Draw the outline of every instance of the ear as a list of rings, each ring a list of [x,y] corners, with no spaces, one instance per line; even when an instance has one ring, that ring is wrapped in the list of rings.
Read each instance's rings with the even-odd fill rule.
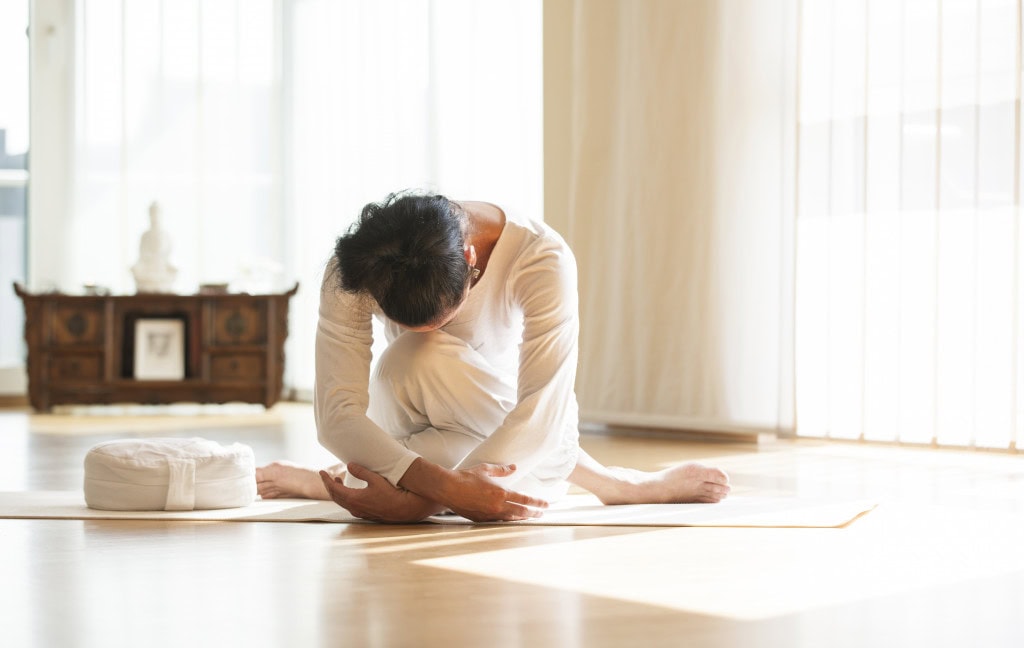
[[[474,245],[465,245],[464,248],[464,254],[467,262],[470,267],[475,267],[477,262],[477,256]]]

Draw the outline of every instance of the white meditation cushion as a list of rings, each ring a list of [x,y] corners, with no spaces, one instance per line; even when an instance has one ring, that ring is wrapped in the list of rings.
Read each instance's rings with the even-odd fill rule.
[[[92,447],[85,457],[84,495],[87,505],[92,509],[134,511],[179,511],[241,507],[251,504],[256,499],[255,461],[252,449],[238,442],[226,447],[215,442],[199,438],[152,438],[118,440],[101,443]]]

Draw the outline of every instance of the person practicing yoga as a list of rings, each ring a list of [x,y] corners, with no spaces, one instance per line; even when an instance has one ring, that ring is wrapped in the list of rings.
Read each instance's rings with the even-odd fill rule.
[[[365,206],[357,222],[338,240],[322,282],[316,344],[314,411],[319,441],[344,463],[320,472],[282,460],[256,469],[258,492],[263,498],[294,497],[332,500],[359,518],[387,522],[414,522],[447,510],[476,521],[507,521],[538,517],[574,483],[606,503],[719,502],[730,490],[728,475],[719,469],[690,462],[654,472],[603,466],[579,447],[578,408],[574,390],[579,330],[576,264],[570,248],[549,225],[509,214],[490,202],[452,201],[441,195],[405,192]],[[372,365],[373,317],[381,318],[388,346]]]

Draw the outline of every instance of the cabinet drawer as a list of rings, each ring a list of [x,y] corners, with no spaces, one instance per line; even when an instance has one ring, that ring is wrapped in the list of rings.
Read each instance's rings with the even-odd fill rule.
[[[229,345],[262,344],[266,342],[266,302],[261,302],[237,301],[218,303],[213,306],[213,345]]]
[[[210,376],[212,381],[238,381],[261,382],[265,376],[265,359],[262,355],[248,354],[232,354],[230,355],[212,355],[210,361]]]
[[[51,383],[57,384],[72,381],[98,381],[102,379],[103,375],[102,357],[98,354],[81,354],[65,355],[51,356],[49,371],[49,378]]]
[[[101,344],[103,340],[103,316],[102,303],[76,305],[72,304],[57,304],[52,311],[51,327],[54,345],[58,346],[84,344]]]

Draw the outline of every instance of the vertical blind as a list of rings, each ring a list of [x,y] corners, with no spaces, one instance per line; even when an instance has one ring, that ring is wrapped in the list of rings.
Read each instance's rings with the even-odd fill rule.
[[[1022,361],[1020,184],[1021,126],[1021,5],[1019,0],[802,0],[800,15],[798,90],[796,369],[797,428],[799,435],[990,448],[1015,448],[1024,441]]]

